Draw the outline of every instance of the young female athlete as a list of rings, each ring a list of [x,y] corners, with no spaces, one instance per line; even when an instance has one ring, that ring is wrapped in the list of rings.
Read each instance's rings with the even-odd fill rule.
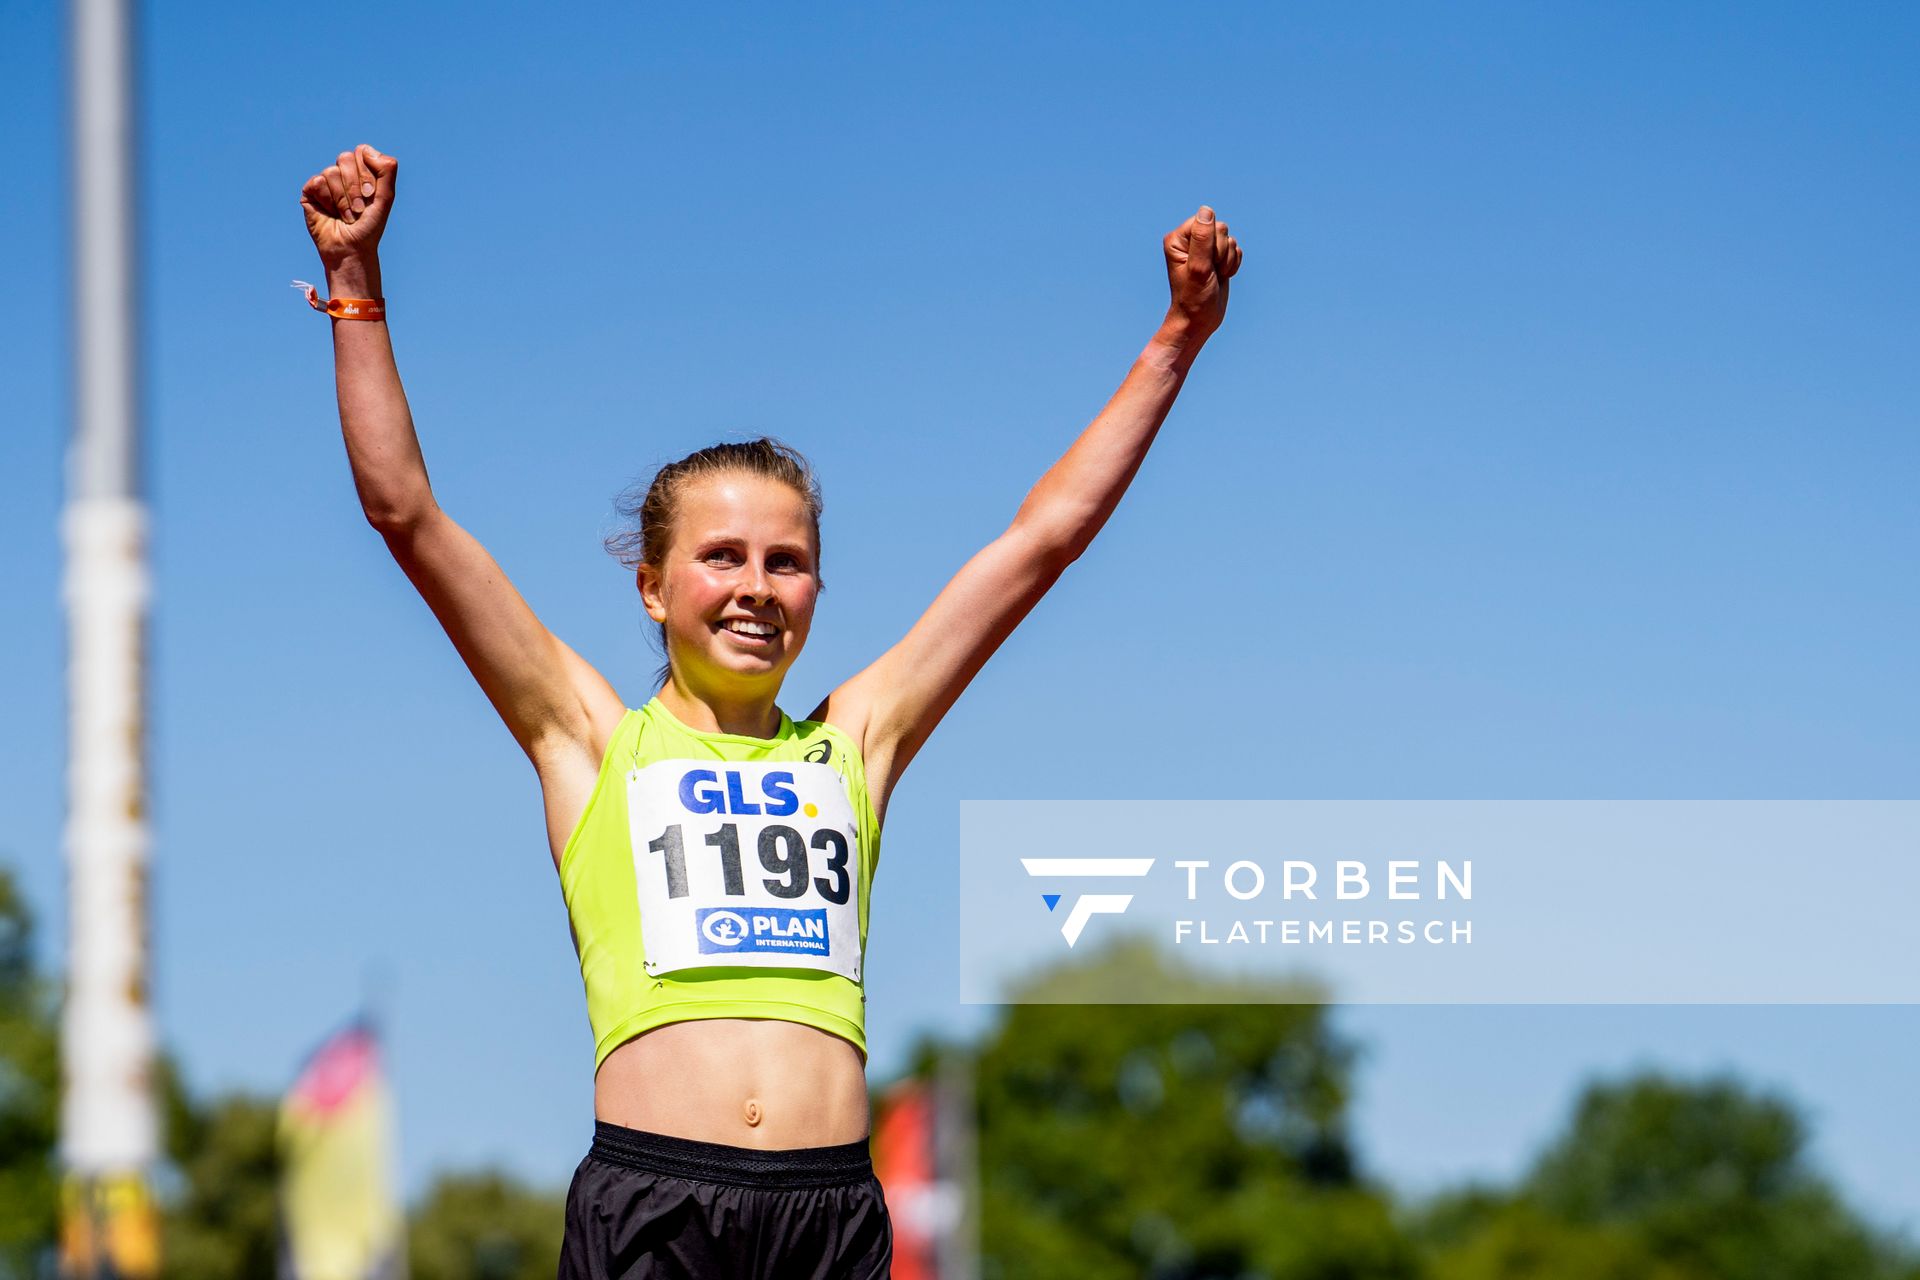
[[[398,160],[363,144],[306,181],[300,202],[327,275],[340,419],[361,505],[536,769],[596,1036],[595,1140],[570,1187],[560,1277],[874,1277],[888,1274],[892,1232],[867,1153],[863,955],[882,818],[901,774],[974,675],[1106,522],[1137,470],[1202,346],[1221,324],[1241,248],[1205,205],[1162,240],[1172,298],[1166,315],[1108,405],[1030,491],[1010,526],[959,570],[906,636],[795,722],[776,705],[783,679],[808,637],[820,584],[819,494],[801,457],[771,440],[713,446],[662,469],[638,509],[639,528],[623,544],[648,616],[661,625],[668,667],[655,697],[632,711],[599,673],[543,626],[480,543],[440,510],[433,495],[390,346],[376,248],[395,198]]]

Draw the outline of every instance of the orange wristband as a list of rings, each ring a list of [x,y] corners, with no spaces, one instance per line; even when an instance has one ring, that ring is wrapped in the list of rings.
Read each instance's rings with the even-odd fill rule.
[[[385,319],[384,298],[363,299],[335,297],[323,303],[320,299],[316,287],[306,282],[295,280],[291,286],[304,290],[309,305],[314,309],[323,312],[336,319],[381,321]]]

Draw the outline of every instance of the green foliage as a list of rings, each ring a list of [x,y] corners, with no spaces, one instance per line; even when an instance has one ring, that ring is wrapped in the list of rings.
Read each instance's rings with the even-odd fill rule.
[[[276,1148],[277,1103],[271,1099],[230,1092],[201,1105],[189,1097],[175,1070],[163,1062],[159,1080],[167,1153],[171,1166],[162,1188],[163,1277],[167,1280],[255,1280],[276,1275],[279,1246],[277,1195],[279,1164]]]
[[[1807,1184],[1808,1175],[1800,1163],[1805,1134],[1799,1117],[1785,1101],[1751,1094],[1737,1082],[1722,1078],[1691,1086],[1647,1075],[1620,1085],[1590,1087],[1578,1103],[1572,1130],[1541,1156],[1526,1185],[1535,1198],[1573,1221],[1639,1221],[1661,1233],[1665,1222],[1697,1219],[1708,1225],[1743,1208],[1761,1209]]]
[[[1440,1212],[1455,1219],[1451,1225],[1456,1236],[1431,1256],[1430,1280],[1711,1280],[1702,1273],[1673,1266],[1656,1258],[1632,1232],[1618,1228],[1577,1225],[1557,1219],[1522,1201],[1499,1198],[1464,1211],[1456,1204],[1444,1205]]]
[[[1216,1003],[1257,994],[1191,974],[1168,973],[1150,949],[1124,942],[1045,979],[1029,993],[1047,997],[1151,981],[1159,991],[1178,983],[1197,1002],[1177,1005],[1015,1004],[978,1054],[975,1083],[980,1119],[983,1269],[989,1277],[1182,1280],[1260,1275],[1282,1280],[1414,1277],[1414,1250],[1394,1225],[1385,1199],[1359,1184],[1344,1125],[1354,1049],[1331,1034],[1319,1005]]]
[[[57,1026],[51,985],[40,977],[33,963],[34,920],[11,872],[0,866],[0,1280],[23,1280],[36,1274],[57,1233],[58,1187],[54,1158],[57,1144],[59,1069]]]
[[[1806,1164],[1804,1126],[1797,1112],[1783,1099],[1753,1093],[1730,1077],[1690,1085],[1651,1074],[1625,1083],[1590,1087],[1578,1105],[1571,1131],[1543,1155],[1524,1189],[1542,1208],[1570,1222],[1629,1228],[1655,1256],[1709,1275],[1753,1277],[1757,1280],[1891,1279],[1901,1273],[1895,1258]]]
[[[1181,1005],[1018,1003],[980,1048],[976,1064],[984,1273],[991,1278],[1200,1280],[1915,1280],[1920,1258],[1873,1234],[1805,1163],[1805,1127],[1791,1106],[1726,1079],[1680,1084],[1655,1075],[1588,1087],[1569,1127],[1514,1190],[1470,1188],[1439,1198],[1406,1226],[1359,1174],[1344,1127],[1354,1049],[1331,1034],[1318,1005],[1260,1003],[1296,993],[1166,970],[1153,948],[1124,942],[1036,979],[1022,993],[1028,1000],[1119,999],[1145,988],[1180,991]]]
[[[564,1209],[564,1197],[532,1191],[500,1173],[448,1173],[436,1181],[413,1215],[409,1237],[410,1280],[551,1280],[559,1255]]]
[[[1511,1196],[1481,1190],[1447,1196],[1429,1208],[1424,1226],[1435,1280],[1858,1280],[1909,1280],[1920,1260],[1874,1235],[1809,1167],[1804,1159],[1805,1127],[1791,1105],[1725,1078],[1687,1084],[1652,1074],[1586,1089],[1569,1130],[1543,1153],[1530,1174]]]

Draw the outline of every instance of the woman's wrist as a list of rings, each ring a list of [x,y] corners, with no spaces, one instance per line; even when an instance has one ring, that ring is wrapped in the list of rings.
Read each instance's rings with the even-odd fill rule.
[[[1171,362],[1184,366],[1191,363],[1210,334],[1201,330],[1192,317],[1177,308],[1171,308],[1149,344],[1151,349],[1159,349]]]
[[[325,265],[328,297],[379,298],[383,296],[381,289],[381,271],[377,259],[353,258]]]

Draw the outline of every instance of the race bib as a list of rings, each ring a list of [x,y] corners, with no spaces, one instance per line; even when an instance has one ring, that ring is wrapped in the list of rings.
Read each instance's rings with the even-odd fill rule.
[[[669,760],[629,772],[627,779],[629,822],[647,974],[656,976],[695,966],[750,966],[818,969],[860,980],[858,823],[840,777],[826,764],[801,761],[740,763]]]

